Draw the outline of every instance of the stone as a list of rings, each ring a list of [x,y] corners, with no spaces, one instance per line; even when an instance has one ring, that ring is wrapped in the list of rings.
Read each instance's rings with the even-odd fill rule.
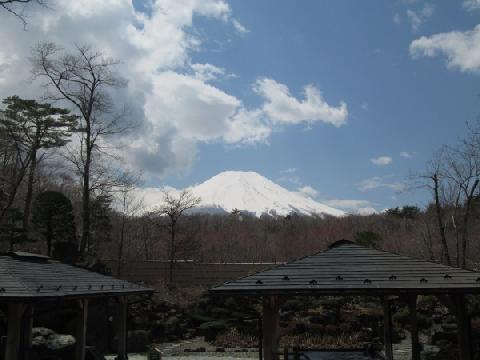
[[[47,343],[47,347],[52,350],[59,350],[75,345],[76,341],[74,337],[71,335],[53,334],[48,337]]]

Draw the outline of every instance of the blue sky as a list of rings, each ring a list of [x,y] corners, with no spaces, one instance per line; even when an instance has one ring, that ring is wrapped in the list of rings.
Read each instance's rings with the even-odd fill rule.
[[[478,74],[447,68],[445,56],[413,58],[409,51],[410,44],[419,37],[459,30],[470,30],[477,25],[480,11],[467,11],[459,1],[435,2],[431,16],[425,17],[415,30],[407,12],[420,12],[432,2],[414,1],[275,1],[230,1],[233,13],[250,32],[240,37],[225,29],[227,25],[202,18],[194,19],[199,31],[206,39],[202,50],[193,54],[194,62],[215,64],[237,75],[216,85],[237,96],[249,106],[258,106],[259,99],[250,90],[252,83],[260,76],[266,76],[288,86],[292,95],[301,99],[304,85],[311,84],[320,89],[328,103],[336,107],[341,100],[347,104],[349,114],[345,124],[339,127],[324,123],[302,124],[280,128],[273,132],[266,144],[230,146],[217,142],[199,145],[196,161],[185,175],[167,177],[164,181],[170,185],[180,187],[200,182],[226,169],[256,171],[292,190],[308,184],[319,192],[318,199],[364,199],[372,202],[377,209],[407,204],[424,204],[429,195],[418,191],[398,192],[388,186],[378,187],[363,191],[358,188],[365,180],[379,177],[378,181],[386,184],[405,183],[410,173],[422,171],[426,162],[442,144],[454,142],[465,133],[465,121],[474,121],[480,112]],[[392,163],[382,166],[373,164],[370,160],[381,156],[391,157]],[[411,157],[401,157],[401,152],[407,152]],[[296,172],[285,173],[286,168]]]
[[[351,211],[361,208],[383,209],[408,204],[425,205],[430,195],[420,191],[407,191],[409,174],[420,172],[441,145],[455,142],[465,134],[465,122],[476,120],[480,112],[479,84],[480,62],[480,0],[436,1],[410,0],[377,1],[331,0],[153,0],[149,1],[113,0],[100,2],[93,0],[49,0],[49,8],[28,7],[28,30],[11,14],[0,11],[0,99],[15,93],[24,97],[40,98],[46,90],[31,79],[29,59],[32,47],[43,41],[52,41],[69,52],[75,44],[87,44],[120,61],[117,69],[128,81],[128,86],[115,90],[114,98],[119,107],[125,105],[139,126],[129,134],[101,140],[123,159],[123,166],[143,173],[146,187],[172,186],[180,188],[200,183],[225,170],[253,170],[291,190],[304,192],[318,200]]]

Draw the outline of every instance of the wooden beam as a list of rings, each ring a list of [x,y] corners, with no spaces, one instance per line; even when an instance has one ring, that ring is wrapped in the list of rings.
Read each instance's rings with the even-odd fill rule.
[[[22,317],[25,309],[25,305],[21,303],[8,303],[8,325],[7,340],[5,356],[5,360],[19,360],[19,355],[21,338],[22,326]]]
[[[263,319],[262,323],[263,337],[263,360],[274,360],[277,358],[276,354],[278,350],[279,322],[279,309],[278,298],[274,296],[263,297]]]
[[[79,308],[77,315],[76,326],[76,343],[75,356],[75,360],[85,360],[86,337],[87,331],[88,304],[88,299],[81,299],[83,300],[78,300]]]
[[[118,339],[117,360],[128,360],[127,347],[127,338],[128,332],[127,325],[128,305],[127,296],[123,296],[118,298],[119,303],[118,306],[118,324],[117,337]]]
[[[392,321],[391,304],[391,300],[387,297],[383,297],[384,319],[384,340],[385,356],[386,360],[393,360],[392,334]]]
[[[412,355],[411,360],[420,360],[420,356],[421,348],[419,340],[418,328],[417,309],[417,295],[410,295],[407,300],[409,309],[410,325],[411,338],[412,350]]]
[[[458,360],[472,360],[473,358],[472,354],[471,335],[471,328],[470,319],[467,313],[467,305],[465,297],[463,294],[456,294],[452,295],[452,299],[455,305],[455,314],[457,326],[457,333],[459,352]]]

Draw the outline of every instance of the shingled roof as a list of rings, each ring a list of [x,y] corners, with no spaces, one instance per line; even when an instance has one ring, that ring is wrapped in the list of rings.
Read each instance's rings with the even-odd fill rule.
[[[413,293],[419,294],[460,292],[461,293],[480,293],[480,274],[470,271],[365,247],[346,240],[342,240],[335,243],[327,250],[307,257],[218,286],[211,289],[212,293],[225,294],[241,294],[278,295],[287,293],[300,294],[314,294],[337,295],[342,294],[365,295]]]
[[[25,301],[32,301],[47,300],[53,298],[85,298],[97,296],[114,296],[150,293],[154,290],[142,286],[97,273],[81,268],[65,264],[41,255],[18,252],[0,255],[0,301],[6,301],[14,299]]]

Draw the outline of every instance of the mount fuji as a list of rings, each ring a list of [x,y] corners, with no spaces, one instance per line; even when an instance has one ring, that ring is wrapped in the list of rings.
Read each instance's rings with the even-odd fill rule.
[[[288,190],[259,174],[255,172],[231,171],[226,171],[218,174],[198,185],[187,188],[191,193],[201,199],[201,204],[193,211],[207,213],[229,213],[234,209],[260,216],[264,214],[284,216],[293,213],[304,215],[317,215],[344,216],[345,212],[318,202],[300,193]],[[162,189],[154,188],[138,190],[143,197],[146,207],[150,208],[161,204],[163,196]]]

